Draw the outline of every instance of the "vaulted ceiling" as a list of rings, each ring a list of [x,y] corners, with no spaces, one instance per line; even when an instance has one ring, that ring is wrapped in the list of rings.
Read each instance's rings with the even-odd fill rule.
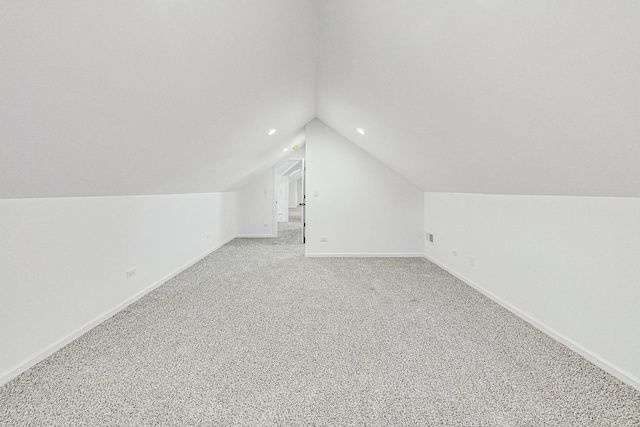
[[[388,2],[363,0],[325,0],[320,2],[318,117],[424,189],[429,191],[520,194],[619,196],[640,196],[640,2],[635,0],[525,1],[499,0],[401,0]],[[367,130],[365,138],[356,133],[357,126]]]
[[[184,193],[234,190],[253,175],[278,162],[284,146],[302,143],[301,128],[316,116],[426,191],[640,197],[640,24],[640,3],[634,0],[603,0],[514,2],[505,0],[402,0],[385,2],[365,0],[301,0],[65,1],[39,2],[27,1],[0,3],[0,198]]]
[[[0,114],[0,197],[38,197],[183,193],[224,191],[268,162],[277,162],[282,147],[295,139],[305,124],[316,116],[315,10],[311,1],[291,0],[264,0],[100,1],[73,0],[42,2],[28,1],[2,2],[0,16],[1,45],[0,80],[2,99]],[[267,135],[274,127],[278,132]]]

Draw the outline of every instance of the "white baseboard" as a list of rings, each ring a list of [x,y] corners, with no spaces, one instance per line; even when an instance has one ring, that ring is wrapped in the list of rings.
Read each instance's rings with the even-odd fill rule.
[[[425,258],[464,282],[525,321],[549,336],[582,356],[590,362],[634,388],[640,391],[640,379],[614,364],[610,362],[568,337],[562,334],[540,321],[512,305],[476,283],[472,280],[444,265],[425,254]]]
[[[344,257],[349,258],[370,258],[374,257],[387,258],[420,258],[424,257],[424,253],[305,253],[305,257],[312,258],[329,258],[333,257],[340,258]]]
[[[237,237],[235,238],[273,238],[277,237],[277,235],[267,234],[239,234],[235,236]]]
[[[17,366],[0,374],[0,387],[7,383],[49,356],[81,336],[101,323],[110,318],[158,287],[223,246],[233,240],[237,236],[232,236],[195,259],[165,276],[151,285],[134,295],[115,307],[95,318],[76,330],[69,334],[37,353],[28,358]]]

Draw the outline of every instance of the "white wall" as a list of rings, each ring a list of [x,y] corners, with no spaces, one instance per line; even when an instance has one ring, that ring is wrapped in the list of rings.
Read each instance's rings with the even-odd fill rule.
[[[293,179],[289,179],[289,184],[288,206],[290,208],[296,208],[298,205],[298,197],[297,184],[297,180]]]
[[[425,193],[425,229],[435,235],[434,244],[426,244],[426,256],[430,258],[508,306],[527,320],[543,329],[587,358],[635,387],[640,389],[640,198],[561,197],[557,196],[513,196],[435,193]],[[475,267],[469,266],[469,256],[475,256]],[[458,257],[451,256],[452,248],[458,251]]]
[[[0,329],[0,385],[50,354],[193,262],[235,237],[235,192],[184,195],[0,200]],[[137,275],[127,281],[126,270],[137,268]]]
[[[274,173],[273,169],[269,169],[250,182],[237,192],[238,237],[276,237],[277,228],[276,221],[276,211],[274,181]]]
[[[277,197],[277,191],[274,167],[285,161],[295,159],[303,159],[305,155],[305,141],[304,131],[294,140],[290,141],[286,147],[290,149],[288,154],[274,159],[274,165],[270,168],[263,171],[238,188],[237,195],[238,229],[238,237],[277,237],[277,207],[276,203]],[[299,146],[299,150],[290,150],[295,145]]]
[[[289,194],[289,183],[288,176],[278,176],[277,210],[278,216],[278,222],[288,222],[289,214],[288,216]]]
[[[303,197],[303,187],[302,178],[301,178],[296,181],[296,189],[297,199],[298,203],[302,203],[304,202]]]
[[[314,120],[307,125],[306,163],[307,167],[307,233],[306,256],[423,256],[423,192],[318,120]],[[321,236],[327,236],[327,242],[320,242]]]

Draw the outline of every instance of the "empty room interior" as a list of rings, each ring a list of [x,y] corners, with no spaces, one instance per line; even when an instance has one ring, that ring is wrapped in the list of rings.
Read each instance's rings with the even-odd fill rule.
[[[0,425],[488,425],[639,426],[640,416],[640,2],[633,0],[530,1],[478,0],[246,0],[6,1],[0,5]]]

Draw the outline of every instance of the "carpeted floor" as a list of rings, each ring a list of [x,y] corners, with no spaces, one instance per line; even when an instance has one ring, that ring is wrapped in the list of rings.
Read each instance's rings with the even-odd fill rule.
[[[289,235],[300,230],[284,230],[278,239],[236,239],[0,389],[0,425],[337,425],[566,426],[640,425],[640,394],[536,330],[425,259],[304,259],[302,246]]]
[[[279,239],[277,241],[278,244],[302,244],[302,207],[297,208],[289,209],[289,222],[279,222],[277,226],[278,228],[278,235]]]

